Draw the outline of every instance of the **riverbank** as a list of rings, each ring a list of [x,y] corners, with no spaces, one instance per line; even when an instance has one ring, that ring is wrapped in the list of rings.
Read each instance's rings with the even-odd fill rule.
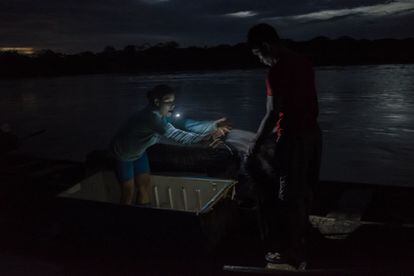
[[[199,70],[241,70],[262,68],[262,66],[245,43],[241,43],[233,45],[221,45],[210,47],[194,47],[180,48],[176,42],[169,42],[149,46],[129,45],[120,50],[108,46],[101,52],[84,52],[76,54],[68,54],[55,52],[51,50],[41,50],[32,55],[22,55],[15,52],[0,52],[0,78],[44,77],[61,76],[69,76],[91,74],[118,73],[141,74],[159,72]],[[308,57],[317,66],[333,66],[396,64],[414,64],[414,38],[400,39],[359,40],[348,37],[343,37],[336,39],[331,39],[324,37],[318,37],[308,41],[297,41],[285,40],[284,44],[289,48]]]

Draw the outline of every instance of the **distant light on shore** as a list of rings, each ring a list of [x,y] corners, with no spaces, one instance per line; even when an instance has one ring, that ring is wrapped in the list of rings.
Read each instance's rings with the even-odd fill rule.
[[[30,55],[35,53],[35,49],[30,47],[0,47],[0,52],[16,52],[20,54]]]

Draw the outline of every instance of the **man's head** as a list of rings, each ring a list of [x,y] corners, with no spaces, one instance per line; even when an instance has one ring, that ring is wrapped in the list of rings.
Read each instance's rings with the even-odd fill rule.
[[[248,32],[247,40],[248,44],[251,49],[253,54],[259,57],[260,61],[265,65],[272,66],[274,62],[277,57],[277,50],[280,45],[280,39],[275,29],[268,24],[262,23],[252,27]]]
[[[175,107],[175,93],[173,89],[169,86],[167,85],[158,85],[154,87],[154,88],[147,92],[147,97],[150,105],[154,108],[159,111],[162,116],[171,116],[172,113]]]

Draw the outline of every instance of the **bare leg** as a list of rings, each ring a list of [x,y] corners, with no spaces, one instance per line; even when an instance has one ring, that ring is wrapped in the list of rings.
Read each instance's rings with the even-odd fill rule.
[[[137,188],[138,192],[137,201],[138,204],[146,204],[150,203],[150,193],[151,175],[148,173],[143,173],[145,174],[140,174],[135,176],[135,184]]]
[[[133,203],[134,185],[134,181],[135,180],[131,179],[130,180],[123,182],[119,185],[121,185],[121,196],[120,203],[123,204],[130,205]]]

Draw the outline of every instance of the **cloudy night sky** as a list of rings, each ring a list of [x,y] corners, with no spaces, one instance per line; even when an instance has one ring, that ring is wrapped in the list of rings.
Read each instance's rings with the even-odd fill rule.
[[[120,49],[129,44],[138,45],[147,42],[151,44],[166,41],[176,41],[182,46],[208,46],[220,44],[234,44],[245,40],[246,30],[255,23],[265,22],[274,25],[282,37],[297,40],[307,40],[317,36],[326,36],[332,38],[347,36],[370,39],[385,38],[401,38],[414,37],[414,0],[381,1],[377,0],[291,0],[287,1],[253,0],[38,0],[0,0],[0,48],[9,47],[27,47],[37,49],[51,49],[70,53],[88,50],[101,51],[107,44]]]

